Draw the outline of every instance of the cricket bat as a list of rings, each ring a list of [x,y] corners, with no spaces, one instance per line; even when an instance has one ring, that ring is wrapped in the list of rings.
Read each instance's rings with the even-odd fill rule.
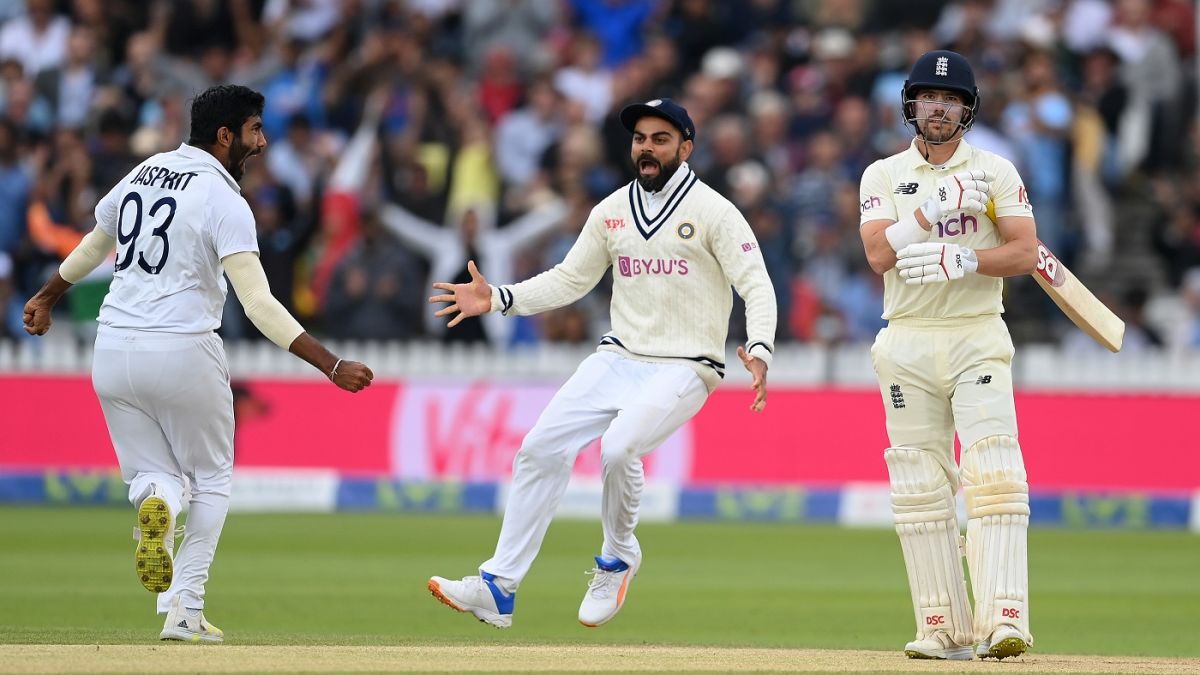
[[[1121,349],[1125,328],[1125,324],[1069,271],[1044,243],[1038,240],[1038,261],[1036,269],[1032,276],[1039,285],[1075,325],[1101,345],[1115,353]],[[987,208],[989,217],[995,222],[994,202],[989,201]]]
[[[1072,274],[1039,239],[1038,244],[1038,263],[1033,278],[1075,325],[1110,351],[1116,353],[1121,349],[1125,328],[1125,324]]]

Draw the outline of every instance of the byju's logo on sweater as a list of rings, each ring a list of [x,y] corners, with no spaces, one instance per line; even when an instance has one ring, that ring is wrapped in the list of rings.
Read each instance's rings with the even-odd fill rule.
[[[677,275],[682,276],[688,274],[688,261],[684,259],[634,258],[627,256],[618,256],[618,270],[621,276],[630,277],[645,275],[655,275],[662,276]]]

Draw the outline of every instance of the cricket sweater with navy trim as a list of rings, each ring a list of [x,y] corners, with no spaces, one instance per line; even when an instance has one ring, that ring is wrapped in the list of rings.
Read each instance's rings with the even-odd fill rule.
[[[524,282],[492,288],[492,310],[508,315],[530,315],[571,304],[591,290],[610,266],[614,268],[611,310],[612,329],[602,338],[600,348],[642,361],[683,363],[693,368],[712,391],[724,376],[726,343],[734,290],[746,301],[747,351],[770,365],[777,322],[776,298],[757,241],[747,221],[733,204],[698,179],[685,162],[659,192],[648,193],[635,181],[613,192],[593,209],[578,238],[560,264]]]

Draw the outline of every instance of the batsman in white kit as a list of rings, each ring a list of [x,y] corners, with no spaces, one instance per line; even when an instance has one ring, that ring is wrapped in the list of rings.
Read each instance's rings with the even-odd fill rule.
[[[248,316],[265,336],[321,370],[339,387],[354,393],[369,385],[373,375],[365,364],[339,359],[300,326],[270,292],[258,255],[255,220],[238,184],[248,159],[263,152],[267,142],[262,130],[263,95],[242,86],[217,86],[204,91],[192,102],[190,139],[176,150],[154,155],[139,165],[97,203],[95,226],[23,310],[26,332],[43,335],[50,328],[52,308],[71,285],[89,274],[117,247],[113,280],[100,310],[92,376],[131,502],[137,510],[135,570],[144,587],[157,594],[157,611],[167,615],[159,638],[192,642],[223,642],[223,632],[203,617],[205,586],[229,505],[233,460],[234,417],[230,379],[221,340],[217,334],[227,289],[223,271],[229,277]],[[187,504],[189,509],[178,554],[174,554],[175,520]]]
[[[916,638],[904,647],[909,658],[958,659],[1018,657],[1031,645],[1027,569],[1028,485],[1017,433],[1011,369],[1014,347],[1002,317],[1002,277],[1031,274],[1037,263],[1036,227],[1026,189],[1011,162],[964,142],[981,100],[969,62],[954,51],[932,51],[918,58],[902,91],[902,112],[917,134],[909,149],[871,164],[862,176],[860,232],[871,268],[884,277],[884,318],[889,321],[872,346],[872,359],[881,387],[890,445],[884,454],[890,477],[893,511],[907,571],[917,626]],[[955,497],[961,483],[965,496],[967,519],[965,550],[974,599],[973,612],[966,586]],[[953,439],[957,431],[962,457],[956,463]]]
[[[693,149],[696,128],[685,109],[667,98],[624,107],[619,120],[633,134],[631,156],[638,179],[608,195],[593,209],[578,238],[560,265],[518,284],[492,287],[470,262],[470,284],[435,283],[445,294],[431,296],[430,302],[450,304],[437,312],[438,317],[454,314],[450,327],[467,317],[498,311],[505,315],[529,315],[567,305],[586,295],[612,266],[611,331],[555,395],[524,440],[514,461],[511,490],[494,556],[480,565],[479,574],[456,581],[434,576],[427,586],[440,601],[497,627],[511,627],[516,591],[532,565],[567,484],[578,452],[600,437],[603,489],[601,512],[603,543],[577,618],[588,628],[604,624],[616,615],[642,562],[642,551],[634,533],[644,481],[643,458],[698,412],[725,374],[724,356],[733,289],[745,300],[748,341],[736,351],[752,378],[754,412],[765,407],[767,370],[771,361],[777,318],[774,292],[752,229],[734,205],[699,180],[686,162]]]

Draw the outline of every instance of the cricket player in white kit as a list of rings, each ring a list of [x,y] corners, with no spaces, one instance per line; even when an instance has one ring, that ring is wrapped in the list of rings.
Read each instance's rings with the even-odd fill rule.
[[[247,160],[266,148],[261,119],[263,95],[241,86],[220,86],[208,89],[192,101],[190,139],[174,151],[157,154],[142,162],[101,200],[95,210],[97,224],[24,309],[25,330],[39,336],[50,328],[52,307],[71,285],[91,272],[117,247],[113,282],[100,310],[92,376],[131,501],[138,512],[135,569],[144,587],[158,593],[157,612],[167,614],[160,638],[196,642],[222,642],[224,633],[203,618],[204,589],[228,508],[232,473],[234,420],[229,374],[220,338],[216,335],[227,291],[223,272],[229,276],[249,318],[269,339],[320,369],[340,388],[356,392],[369,385],[373,375],[364,364],[339,359],[305,331],[271,294],[259,259],[254,217],[238,186]],[[174,555],[175,520],[187,501],[190,509],[178,555]]]
[[[743,365],[753,376],[754,411],[762,411],[766,400],[766,373],[771,360],[777,319],[775,297],[755,236],[746,220],[731,203],[699,180],[686,162],[693,149],[695,127],[685,109],[667,98],[623,108],[619,120],[633,134],[631,155],[638,179],[608,196],[593,209],[576,242],[561,264],[524,282],[492,288],[470,262],[470,284],[435,283],[444,292],[429,301],[451,303],[436,315],[456,314],[448,325],[491,311],[525,316],[571,304],[595,286],[609,267],[613,267],[612,330],[557,393],[524,440],[514,462],[512,486],[495,554],[480,565],[479,574],[455,581],[433,576],[427,586],[443,603],[498,627],[510,627],[516,590],[532,564],[568,482],[576,454],[596,438],[601,438],[603,490],[602,511],[603,545],[578,614],[579,622],[592,628],[610,621],[622,606],[631,581],[643,561],[635,530],[644,479],[642,458],[697,413],[724,375],[725,343],[732,304],[731,285],[746,302],[748,342],[736,350]]]
[[[1029,518],[1028,487],[1017,433],[1011,371],[1014,349],[1002,315],[1002,277],[1031,274],[1036,264],[1036,228],[1025,187],[1011,162],[964,142],[980,102],[972,70],[964,57],[951,51],[932,51],[919,58],[903,88],[903,111],[917,135],[909,149],[868,166],[861,180],[861,235],[871,268],[884,276],[884,317],[889,322],[874,341],[872,356],[884,401],[890,446],[884,453],[890,476],[896,527],[901,543],[917,622],[916,639],[904,647],[909,657],[946,659],[1001,658],[1023,654],[1030,645],[1026,536]],[[973,617],[965,583],[954,496],[961,484],[965,492],[968,520],[965,547],[975,603]],[[954,460],[955,431],[962,447],[960,464]]]

